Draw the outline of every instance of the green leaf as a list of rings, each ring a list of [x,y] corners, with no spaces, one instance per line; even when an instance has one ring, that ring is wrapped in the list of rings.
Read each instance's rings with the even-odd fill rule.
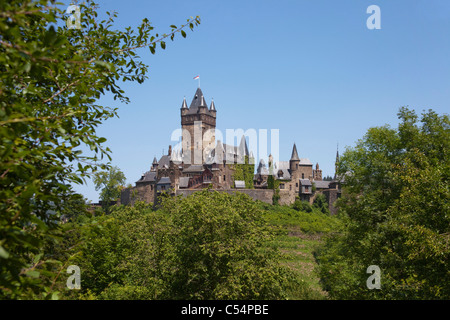
[[[1,245],[0,248],[0,257],[6,259],[8,259],[9,255],[9,254]]]
[[[40,272],[35,270],[29,270],[31,271],[27,271],[25,274],[30,277],[33,278],[38,278],[40,276]]]
[[[38,263],[41,258],[43,254],[41,253],[37,255],[36,255],[33,260],[33,263],[36,263],[34,264]]]

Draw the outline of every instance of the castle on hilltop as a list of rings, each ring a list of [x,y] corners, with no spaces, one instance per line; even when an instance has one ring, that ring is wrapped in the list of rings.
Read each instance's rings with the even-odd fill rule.
[[[167,154],[161,156],[159,160],[155,157],[149,170],[145,173],[135,182],[135,186],[122,190],[120,202],[125,205],[129,204],[133,205],[136,201],[143,201],[156,204],[161,193],[189,195],[200,189],[209,188],[223,192],[232,193],[236,191],[246,193],[254,199],[272,204],[275,194],[280,204],[290,204],[298,199],[312,203],[318,193],[325,194],[331,214],[337,213],[332,203],[341,195],[341,182],[336,179],[329,181],[324,181],[318,163],[313,170],[313,165],[308,158],[300,158],[294,143],[290,160],[274,162],[273,157],[269,154],[267,166],[261,158],[254,173],[254,156],[248,149],[245,136],[242,137],[238,146],[227,145],[215,139],[217,111],[213,100],[208,108],[202,89],[198,88],[189,107],[184,99],[180,108],[181,118],[181,149],[176,150],[169,146]],[[242,172],[237,173],[241,165],[250,165],[252,169],[250,179],[242,179]],[[340,160],[337,152],[336,163]]]

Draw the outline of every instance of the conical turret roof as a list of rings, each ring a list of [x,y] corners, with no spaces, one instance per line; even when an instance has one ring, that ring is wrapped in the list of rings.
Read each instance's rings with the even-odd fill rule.
[[[197,89],[194,96],[192,101],[189,107],[189,114],[196,113],[198,112],[198,108],[201,106],[207,106],[203,94],[202,90],[199,88],[197,88]]]
[[[188,108],[187,105],[186,100],[184,97],[181,109],[187,109]]]
[[[295,142],[294,144],[292,153],[290,161],[291,159],[291,161],[295,160],[300,161],[300,158],[299,158]]]
[[[210,111],[216,111],[215,104],[214,105],[214,101],[213,98],[210,106]]]

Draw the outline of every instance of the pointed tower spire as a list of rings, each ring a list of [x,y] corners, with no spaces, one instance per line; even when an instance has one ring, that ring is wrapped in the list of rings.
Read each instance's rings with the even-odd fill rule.
[[[154,157],[151,168],[151,171],[156,171],[156,169],[158,166],[158,162],[156,158],[157,157]]]
[[[188,107],[187,108],[186,98],[184,97],[181,109],[187,109]]]
[[[249,153],[246,141],[245,136],[243,135],[240,142],[239,149],[242,153],[243,151],[243,156],[248,156],[249,154]]]
[[[255,164],[255,158],[252,151],[250,151],[249,156],[249,164]]]
[[[295,160],[299,161],[300,159],[298,155],[297,148],[296,149],[296,144],[294,143],[292,152],[291,159],[289,160],[293,161],[291,160]]]
[[[203,107],[207,108],[207,104],[203,95],[202,94],[200,103],[199,107]]]
[[[336,158],[335,163],[335,174],[334,179],[338,178],[337,177],[337,175],[339,164],[339,156],[338,143],[337,146]]]
[[[294,171],[298,170],[299,165],[300,161],[300,158],[299,158],[296,146],[296,144],[294,143],[291,157],[289,163],[289,167],[291,171],[292,172],[296,172]]]
[[[214,100],[212,99],[210,107],[210,111],[216,111],[215,104],[214,105]]]

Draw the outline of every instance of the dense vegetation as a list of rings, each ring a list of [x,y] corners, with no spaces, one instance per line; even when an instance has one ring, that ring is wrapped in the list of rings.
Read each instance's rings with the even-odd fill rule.
[[[100,168],[105,168],[104,158],[110,159],[110,151],[105,145],[106,138],[98,136],[96,128],[107,119],[117,116],[117,108],[98,104],[99,97],[106,94],[121,102],[130,102],[119,85],[126,81],[141,83],[147,78],[148,67],[137,54],[138,48],[145,48],[153,53],[159,46],[164,49],[168,40],[174,38],[177,33],[186,36],[185,30],[199,24],[199,18],[193,18],[180,27],[170,26],[170,33],[158,35],[148,19],[144,19],[136,28],[114,29],[115,12],[107,13],[105,20],[99,20],[96,3],[88,0],[78,6],[81,12],[78,23],[65,25],[66,19],[72,21],[73,12],[66,14],[67,7],[58,7],[55,1],[41,0],[12,0],[0,2],[0,276],[0,297],[15,298],[33,297],[40,298],[51,298],[53,282],[44,282],[38,267],[53,270],[55,265],[62,267],[63,262],[53,258],[51,252],[43,251],[46,244],[60,236],[58,228],[59,217],[71,210],[80,197],[73,192],[72,185],[82,183]]]
[[[12,0],[0,2],[0,299],[323,299],[450,299],[450,218],[449,161],[450,125],[448,115],[439,116],[431,110],[419,116],[407,108],[401,108],[399,114],[400,124],[396,130],[387,126],[369,129],[366,135],[340,159],[338,177],[344,179],[342,198],[338,199],[339,216],[330,216],[324,196],[318,195],[312,205],[298,200],[291,206],[279,206],[278,181],[269,176],[268,186],[276,191],[271,205],[254,201],[242,194],[231,195],[205,190],[186,198],[164,197],[157,210],[151,205],[139,203],[133,207],[109,206],[124,179],[120,174],[112,176],[97,174],[97,183],[108,206],[93,213],[88,212],[83,198],[73,192],[72,184],[81,183],[100,169],[110,167],[99,163],[112,152],[103,146],[106,139],[97,135],[96,128],[106,120],[117,115],[114,107],[95,104],[102,95],[110,94],[121,102],[129,101],[118,84],[123,81],[143,82],[148,70],[135,51],[144,46],[154,53],[158,43],[164,49],[166,39],[173,39],[177,32],[186,37],[185,27],[192,28],[200,22],[197,16],[180,27],[172,26],[170,34],[152,35],[153,28],[146,18],[136,29],[113,30],[114,13],[108,13],[108,20],[98,21],[97,6],[91,0],[79,5],[83,13],[79,30],[57,25],[69,17],[51,1]],[[71,264],[81,268],[81,291],[66,288],[67,268]],[[369,289],[366,284],[367,266],[377,265],[381,271],[381,289]],[[237,166],[236,177],[250,185],[254,166],[248,163]],[[92,153],[83,155],[81,147],[87,147]]]
[[[450,299],[450,246],[450,190],[449,186],[450,166],[450,122],[447,114],[440,116],[432,111],[424,112],[420,118],[412,111],[407,108],[401,108],[399,114],[400,123],[397,130],[387,126],[368,129],[367,133],[354,148],[348,149],[340,161],[339,175],[345,178],[345,194],[339,201],[341,219],[345,226],[341,232],[329,238],[326,245],[319,254],[320,275],[324,286],[332,298],[343,299]],[[367,268],[372,265],[377,265],[381,271],[381,289],[369,290],[366,285]]]
[[[302,280],[303,275],[293,272],[284,263],[279,241],[287,235],[285,227],[293,225],[300,226],[301,230],[310,233],[325,232],[335,223],[334,219],[319,212],[304,213],[288,207],[277,207],[256,202],[246,195],[239,193],[232,195],[215,191],[204,190],[186,198],[165,197],[157,211],[150,205],[140,203],[133,207],[115,207],[110,215],[92,216],[81,215],[63,226],[70,234],[56,251],[60,258],[80,267],[82,271],[82,291],[69,291],[60,283],[60,291],[65,293],[65,298],[76,299],[263,299],[311,298],[318,297]]]

